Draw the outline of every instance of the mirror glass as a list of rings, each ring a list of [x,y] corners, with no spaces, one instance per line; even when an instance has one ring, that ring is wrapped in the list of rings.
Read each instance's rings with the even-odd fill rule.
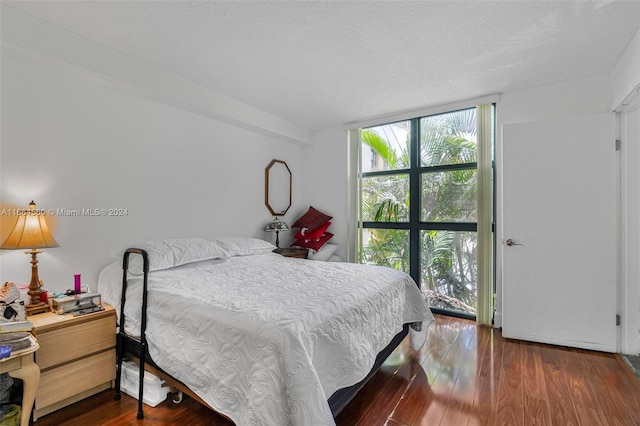
[[[291,205],[291,190],[292,174],[285,161],[273,159],[265,169],[265,205],[273,216],[280,216],[284,215]]]

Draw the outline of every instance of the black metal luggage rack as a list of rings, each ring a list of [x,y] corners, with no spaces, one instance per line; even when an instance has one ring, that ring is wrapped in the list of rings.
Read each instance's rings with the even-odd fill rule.
[[[123,258],[123,276],[121,300],[119,324],[119,330],[117,336],[117,364],[115,384],[115,400],[120,400],[121,396],[120,388],[121,384],[122,365],[124,352],[130,353],[139,359],[139,382],[138,405],[137,419],[144,418],[143,407],[144,379],[146,353],[147,355],[147,342],[145,337],[147,313],[146,314],[147,300],[147,287],[149,267],[148,253],[145,250],[133,248],[129,248],[125,250]],[[143,260],[143,284],[141,322],[140,337],[136,338],[125,333],[125,308],[127,284],[127,276],[129,261],[129,255],[133,253],[141,255]]]
[[[146,337],[147,313],[147,294],[149,266],[148,254],[144,249],[129,248],[125,250],[123,258],[123,272],[122,291],[120,309],[119,327],[117,335],[117,359],[114,400],[121,400],[121,380],[123,359],[125,353],[131,355],[139,360],[139,382],[137,419],[144,419],[143,407],[144,381],[145,365],[149,365],[158,372],[171,378],[171,376],[154,363],[149,354]],[[137,254],[142,256],[143,264],[143,280],[140,333],[138,338],[127,334],[125,331],[125,309],[127,285],[127,276],[130,254]],[[178,399],[173,398],[175,403],[180,402],[181,398],[181,391]],[[181,382],[172,378],[177,385],[185,385]]]

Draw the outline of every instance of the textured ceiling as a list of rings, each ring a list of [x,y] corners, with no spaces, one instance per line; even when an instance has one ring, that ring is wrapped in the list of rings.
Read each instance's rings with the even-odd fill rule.
[[[496,93],[521,89],[610,71],[640,26],[640,1],[407,1],[383,2],[321,1],[260,2],[220,1],[3,1],[4,5],[31,15],[198,84],[313,130],[363,119]]]

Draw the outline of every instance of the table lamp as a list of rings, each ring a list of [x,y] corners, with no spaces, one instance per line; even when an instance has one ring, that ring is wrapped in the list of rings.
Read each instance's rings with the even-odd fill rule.
[[[31,263],[32,267],[31,276],[28,293],[30,297],[30,303],[27,304],[26,308],[29,315],[49,310],[48,304],[40,301],[41,286],[38,274],[37,259],[37,254],[42,252],[39,248],[49,248],[58,246],[50,231],[43,211],[35,209],[36,205],[33,200],[29,205],[29,209],[20,214],[16,223],[12,231],[0,248],[13,250],[20,249],[30,249],[24,252],[31,255]]]
[[[273,221],[269,222],[265,227],[264,230],[268,232],[276,232],[276,250],[273,252],[279,252],[282,250],[279,246],[279,231],[288,231],[289,229],[288,225],[283,221],[275,217]]]

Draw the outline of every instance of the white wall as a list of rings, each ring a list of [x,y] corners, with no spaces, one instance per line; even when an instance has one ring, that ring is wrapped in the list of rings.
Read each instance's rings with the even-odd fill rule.
[[[336,253],[344,260],[346,255],[348,224],[347,218],[348,192],[347,178],[348,162],[347,155],[348,151],[347,138],[347,132],[340,126],[318,131],[313,134],[313,144],[302,149],[304,161],[304,179],[305,185],[303,198],[305,209],[311,206],[333,217],[332,224],[328,231],[335,235],[330,242],[339,246]]]
[[[611,80],[613,93],[612,100],[612,109],[616,109],[624,102],[629,101],[629,95],[636,91],[635,104],[636,110],[640,104],[638,101],[640,97],[637,92],[640,88],[640,30],[638,30],[618,61],[612,72]]]
[[[272,217],[264,205],[264,169],[272,158],[286,160],[293,174],[293,206],[285,220],[292,220],[295,211],[302,211],[303,178],[302,147],[247,130],[118,90],[98,76],[29,52],[2,48],[1,95],[0,196],[1,207],[25,207],[33,198],[39,208],[65,209],[126,208],[129,214],[121,217],[54,216],[54,235],[61,247],[46,250],[39,257],[39,272],[47,290],[60,291],[71,286],[73,273],[82,273],[84,283],[94,287],[101,268],[112,261],[111,250],[122,245],[150,238],[200,236],[249,236],[275,240],[275,236],[261,230]],[[29,257],[21,251],[1,250],[0,255],[0,279],[28,283],[30,278]],[[14,218],[2,217],[0,236],[4,241]]]

